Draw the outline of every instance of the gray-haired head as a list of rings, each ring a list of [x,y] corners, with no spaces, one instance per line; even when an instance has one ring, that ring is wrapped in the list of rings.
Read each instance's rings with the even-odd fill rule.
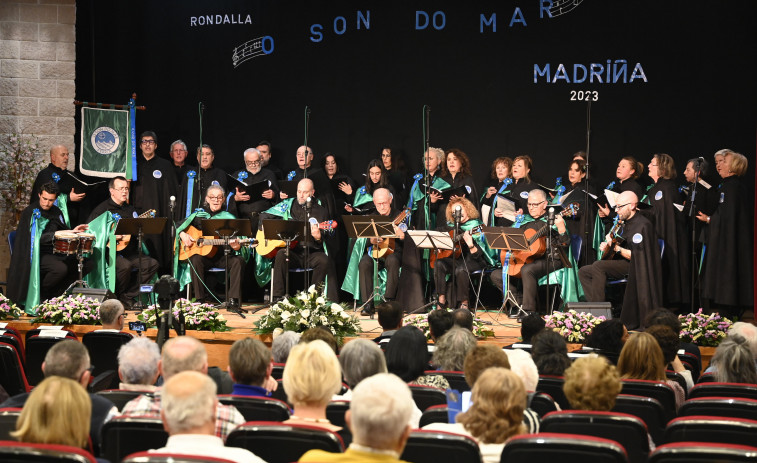
[[[158,375],[158,363],[160,359],[160,352],[157,343],[145,337],[139,337],[133,339],[121,347],[118,353],[119,375],[123,383],[132,384],[148,385],[153,384]]]
[[[367,339],[356,339],[346,344],[342,349],[339,356],[339,360],[342,370],[343,376],[348,386],[352,389],[364,379],[379,373],[386,373],[387,369],[384,354],[375,342]]]

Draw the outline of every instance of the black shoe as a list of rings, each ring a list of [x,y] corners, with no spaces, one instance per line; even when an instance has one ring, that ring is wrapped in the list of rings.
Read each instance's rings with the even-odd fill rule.
[[[362,309],[361,314],[363,316],[367,316],[372,317],[375,312],[375,310],[372,305],[373,304],[368,304]]]
[[[134,302],[128,299],[120,299],[120,303],[121,302],[123,306],[125,311],[127,311],[132,310],[132,303]]]

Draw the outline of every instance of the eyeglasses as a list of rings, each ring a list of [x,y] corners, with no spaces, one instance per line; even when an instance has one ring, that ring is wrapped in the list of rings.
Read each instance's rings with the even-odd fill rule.
[[[127,192],[129,191],[129,187],[125,187],[117,188],[114,187],[110,189],[112,189],[121,192]]]
[[[624,207],[635,203],[626,203],[626,204],[619,205],[621,204],[616,204],[615,209],[618,210]]]
[[[220,195],[218,196],[207,196],[207,199],[210,200],[220,201],[224,199],[224,196]]]
[[[245,161],[245,164],[249,166],[256,165],[258,165],[262,162],[258,160],[259,161]]]
[[[144,139],[140,141],[140,143],[145,145],[156,144],[155,140],[150,140]]]
[[[530,207],[536,207],[540,205],[541,204],[546,202],[546,200],[543,200],[543,201],[536,203],[527,203],[527,206]]]

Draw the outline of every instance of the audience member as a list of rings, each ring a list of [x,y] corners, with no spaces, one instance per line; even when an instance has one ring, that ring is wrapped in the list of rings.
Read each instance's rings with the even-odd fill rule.
[[[118,362],[119,366],[118,371],[120,380],[119,389],[123,390],[147,392],[153,392],[159,388],[155,384],[159,376],[158,366],[160,359],[160,351],[157,343],[146,337],[137,337],[125,344],[119,349],[118,358]]]
[[[162,391],[162,407],[160,415],[165,429],[169,436],[165,447],[149,451],[153,453],[167,453],[220,458],[241,463],[245,462],[266,463],[248,450],[234,447],[226,447],[222,439],[216,435],[216,411],[218,404],[216,383],[205,374],[195,371],[184,371],[176,374],[166,381]]]
[[[573,409],[595,411],[611,411],[615,405],[616,399],[622,388],[622,384],[617,369],[605,357],[592,355],[576,359],[569,368],[565,370],[563,390],[568,401]]]
[[[107,299],[102,302],[99,309],[100,318],[103,328],[96,331],[106,331],[119,332],[123,330],[125,315],[125,310],[122,302],[117,299]]]
[[[686,389],[690,390],[694,385],[692,373],[686,369],[677,355],[680,347],[680,340],[679,335],[674,332],[669,326],[663,325],[653,325],[646,328],[646,332],[653,336],[657,341],[662,351],[664,361],[666,365],[666,369],[671,369],[676,373],[681,375],[684,379],[686,383]]]
[[[412,429],[408,424],[414,405],[412,396],[407,386],[402,380],[391,374],[382,373],[367,378],[358,384],[353,392],[353,396],[350,408],[345,417],[353,437],[353,441],[345,452],[332,454],[321,450],[310,450],[300,458],[299,462],[333,462],[337,463],[370,462],[400,463],[399,459]]]
[[[680,319],[676,314],[669,310],[664,308],[658,308],[647,316],[645,326],[660,325],[667,325],[676,333],[680,334],[682,328]],[[681,342],[681,348],[687,353],[695,355],[701,361],[701,354],[699,348],[696,344],[684,342]]]
[[[636,379],[662,382],[667,384],[674,390],[677,410],[685,400],[685,393],[682,387],[674,380],[668,380],[665,371],[665,363],[662,350],[654,337],[646,332],[639,332],[629,337],[622,350],[619,358],[617,367],[622,379]]]
[[[472,332],[473,330],[473,325],[474,317],[472,312],[469,309],[459,308],[452,311],[454,321],[454,325],[468,330]]]
[[[467,383],[472,388],[480,375],[486,369],[492,367],[500,367],[510,369],[510,363],[507,355],[503,350],[492,344],[481,344],[472,348],[465,358],[463,366],[464,375]]]
[[[291,331],[285,331],[277,336],[274,336],[271,349],[274,363],[282,364],[286,363],[290,352],[293,347],[298,343],[302,334]]]
[[[756,370],[753,354],[747,341],[744,337],[738,334],[732,334],[725,338],[716,349],[715,354],[712,359],[710,364],[714,366],[716,380],[720,382],[741,383],[746,383],[757,384],[757,368]]]
[[[438,309],[436,310],[432,310],[428,315],[428,322],[431,338],[434,342],[447,332],[454,324],[454,318],[451,312],[445,309]]]
[[[628,331],[620,319],[611,319],[602,322],[593,328],[591,332],[587,337],[584,345],[600,352],[597,353],[606,354],[610,361],[614,363],[628,337]]]
[[[323,340],[328,346],[332,348],[333,352],[338,355],[338,344],[336,339],[329,329],[323,326],[317,326],[319,327],[310,328],[302,333],[299,343],[307,343],[316,340]]]
[[[437,369],[445,371],[462,371],[464,366],[464,362],[467,355],[477,344],[477,340],[470,330],[456,326],[454,326],[437,340],[436,347],[433,354],[432,363]],[[470,310],[464,309],[463,310],[470,314]]]
[[[535,335],[532,340],[532,346],[531,355],[534,362],[540,375],[549,375],[562,376],[566,368],[570,366],[571,361],[567,354],[567,345],[565,339],[559,334],[552,330],[545,329]]]
[[[542,316],[536,312],[533,312],[522,318],[521,327],[521,341],[525,344],[532,344],[532,337],[544,329],[546,324]]]
[[[79,383],[84,391],[88,385],[91,375],[89,354],[83,344],[73,339],[65,339],[55,344],[47,353],[41,368],[45,377],[61,377],[70,379]],[[89,431],[95,453],[99,451],[101,429],[104,423],[116,415],[118,411],[112,402],[96,394],[89,394],[91,405]],[[11,407],[20,408],[24,407],[30,393],[23,393],[12,397],[0,405],[0,408]]]
[[[332,425],[326,417],[326,407],[330,400],[341,389],[341,372],[339,362],[332,348],[319,338],[308,342],[301,342],[292,349],[283,373],[283,385],[289,401],[293,406],[293,414],[285,423],[298,423],[321,427],[333,431],[341,431],[341,427]]]
[[[276,390],[278,383],[271,376],[273,366],[271,352],[260,340],[247,337],[234,342],[229,352],[229,359],[228,372],[234,384],[232,394],[236,395],[265,397],[270,396],[270,391]]]
[[[160,360],[158,364],[158,369],[165,382],[173,376],[184,371],[196,371],[207,375],[208,367],[206,350],[203,344],[196,338],[185,336],[170,339],[164,344]],[[160,419],[162,389],[151,393],[142,395],[132,400],[125,405],[122,411],[122,416],[147,416]],[[235,407],[218,403],[216,407],[216,413],[215,434],[225,440],[234,428],[246,421]]]
[[[757,359],[757,327],[749,323],[743,322],[735,322],[728,331],[728,336],[739,335],[745,339],[754,358]]]
[[[425,375],[424,371],[428,368],[428,355],[426,339],[422,332],[414,326],[404,326],[393,335],[386,349],[386,360],[388,372],[395,374],[411,385],[421,385],[437,387],[442,390],[450,389],[449,382],[441,375]]]
[[[21,442],[29,443],[65,445],[89,450],[90,422],[89,418],[92,413],[92,404],[86,392],[75,380],[60,376],[49,376],[39,383],[29,395],[17,421],[15,430],[9,434]]]
[[[376,309],[378,313],[378,322],[382,329],[381,335],[373,339],[376,343],[383,344],[387,343],[391,337],[398,329],[402,327],[403,319],[403,311],[399,303],[395,301],[388,301],[377,306]]]
[[[538,369],[529,353],[520,349],[505,349],[504,351],[508,357],[508,361],[510,362],[510,369],[518,375],[523,381],[526,389],[529,393],[535,391],[538,383],[539,377]]]
[[[516,374],[505,368],[493,367],[485,370],[478,379],[473,387],[470,407],[467,411],[457,415],[455,424],[441,423],[435,423],[425,426],[424,429],[447,431],[470,436],[478,440],[484,463],[499,463],[502,452],[507,441],[512,437],[526,432],[523,420],[527,397],[523,382]]]

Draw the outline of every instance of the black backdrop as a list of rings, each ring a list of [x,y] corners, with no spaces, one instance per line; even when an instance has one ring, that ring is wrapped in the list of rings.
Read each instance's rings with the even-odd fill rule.
[[[77,99],[110,103],[125,103],[133,91],[148,109],[137,114],[137,131],[152,129],[159,135],[159,153],[166,158],[170,142],[180,137],[193,147],[200,141],[199,101],[205,104],[202,140],[215,148],[217,165],[231,171],[242,166],[242,150],[264,139],[272,141],[279,166],[293,168],[295,149],[304,142],[304,108],[312,108],[309,141],[317,156],[329,151],[343,158],[342,169],[357,178],[386,143],[403,152],[412,173],[421,169],[423,104],[430,106],[430,145],[465,150],[471,158],[478,183],[483,183],[494,156],[529,154],[535,159],[534,176],[549,186],[557,175],[565,175],[572,152],[586,148],[587,102],[570,101],[571,91],[598,91],[598,100],[591,103],[591,156],[597,183],[605,186],[614,176],[614,168],[621,156],[632,155],[647,165],[652,153],[666,152],[675,157],[680,175],[686,159],[702,155],[711,161],[713,152],[725,146],[755,159],[756,108],[757,4],[754,0],[714,2],[700,0],[640,1],[592,0],[554,1],[551,19],[539,7],[549,1],[325,1],[77,0]],[[621,78],[574,84],[573,65],[607,64],[627,60],[626,84]],[[233,66],[232,50],[250,40],[266,36],[270,52]],[[548,62],[552,80],[560,63],[566,67],[569,80],[547,81],[545,76],[534,81],[534,64],[542,70]],[[628,81],[637,62],[646,76]],[[206,24],[210,14],[214,23],[219,18],[244,24]],[[496,13],[496,31],[480,19],[488,20]],[[754,182],[754,165],[751,161],[747,181]]]

